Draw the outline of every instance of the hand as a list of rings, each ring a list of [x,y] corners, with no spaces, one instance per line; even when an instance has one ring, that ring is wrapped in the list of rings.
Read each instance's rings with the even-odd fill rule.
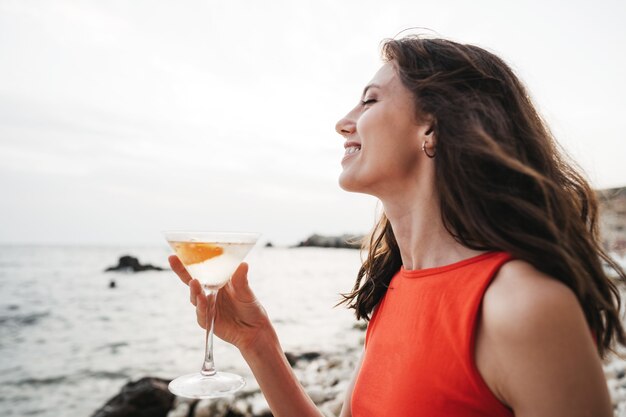
[[[247,263],[241,263],[234,273],[231,280],[218,292],[216,303],[216,315],[214,325],[214,333],[222,339],[234,345],[243,351],[251,348],[263,333],[267,332],[274,333],[269,317],[249,286],[247,278],[248,267]],[[198,280],[192,279],[177,256],[171,255],[168,260],[173,270],[190,289],[190,301],[196,308],[197,321],[202,328],[206,328],[207,299]]]

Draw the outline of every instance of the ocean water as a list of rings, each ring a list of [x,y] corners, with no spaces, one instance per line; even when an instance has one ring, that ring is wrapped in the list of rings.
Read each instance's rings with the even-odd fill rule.
[[[0,246],[0,413],[4,416],[89,416],[127,382],[147,375],[170,378],[199,370],[202,362],[204,333],[195,323],[195,311],[189,302],[187,287],[170,271],[152,271],[133,274],[103,272],[106,267],[117,264],[118,257],[125,254],[136,256],[144,263],[166,266],[170,249],[165,245],[154,247],[96,247]],[[361,342],[362,332],[354,329],[355,320],[352,312],[342,307],[333,307],[340,298],[338,294],[351,288],[360,263],[360,253],[354,250],[310,248],[267,248],[257,247],[246,258],[250,264],[249,281],[274,323],[284,349],[294,351],[317,350],[340,351],[355,348]],[[216,338],[215,355],[217,369],[241,373],[252,386],[254,381],[247,366],[235,348]],[[116,280],[117,288],[109,288],[110,279]]]

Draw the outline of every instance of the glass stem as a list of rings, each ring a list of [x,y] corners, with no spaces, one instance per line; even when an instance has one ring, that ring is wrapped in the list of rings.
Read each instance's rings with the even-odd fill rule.
[[[213,376],[216,372],[214,364],[213,351],[213,338],[214,322],[216,310],[216,302],[217,290],[213,290],[205,287],[205,293],[207,300],[206,319],[205,356],[201,372],[202,376]]]

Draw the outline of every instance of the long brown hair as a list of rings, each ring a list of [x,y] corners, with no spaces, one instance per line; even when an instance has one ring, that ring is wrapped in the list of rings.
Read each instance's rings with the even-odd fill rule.
[[[599,240],[596,197],[587,182],[559,148],[531,101],[524,87],[509,67],[498,57],[484,49],[447,40],[410,36],[404,38],[384,41],[382,49],[383,60],[394,64],[403,85],[413,93],[418,119],[425,114],[432,117],[437,140],[435,170],[443,224],[459,243],[471,249],[505,251],[564,283],[577,295],[589,326],[597,337],[599,355],[603,357],[616,341],[623,345],[626,338],[619,316],[620,302],[619,291],[603,269],[603,261],[625,282],[625,272],[604,252]],[[390,223],[384,214],[363,246],[368,254],[360,269],[352,292],[344,295],[344,303],[355,309],[357,318],[369,319],[373,309],[385,294],[388,284],[402,263],[398,246]]]

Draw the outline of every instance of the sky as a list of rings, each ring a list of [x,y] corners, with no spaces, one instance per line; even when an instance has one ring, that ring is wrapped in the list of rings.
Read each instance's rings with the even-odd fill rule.
[[[522,79],[560,144],[585,172],[595,188],[626,186],[626,117],[626,53],[626,2],[619,0],[577,1],[440,0],[427,2],[392,0],[192,1],[0,0],[0,243],[73,244],[162,244],[161,230],[178,229],[261,232],[264,240],[281,245],[294,244],[312,234],[366,233],[373,227],[379,208],[374,197],[344,192],[337,184],[344,141],[334,130],[334,124],[358,102],[362,89],[380,66],[379,43],[408,28],[423,28],[447,38],[484,47],[505,59]]]

